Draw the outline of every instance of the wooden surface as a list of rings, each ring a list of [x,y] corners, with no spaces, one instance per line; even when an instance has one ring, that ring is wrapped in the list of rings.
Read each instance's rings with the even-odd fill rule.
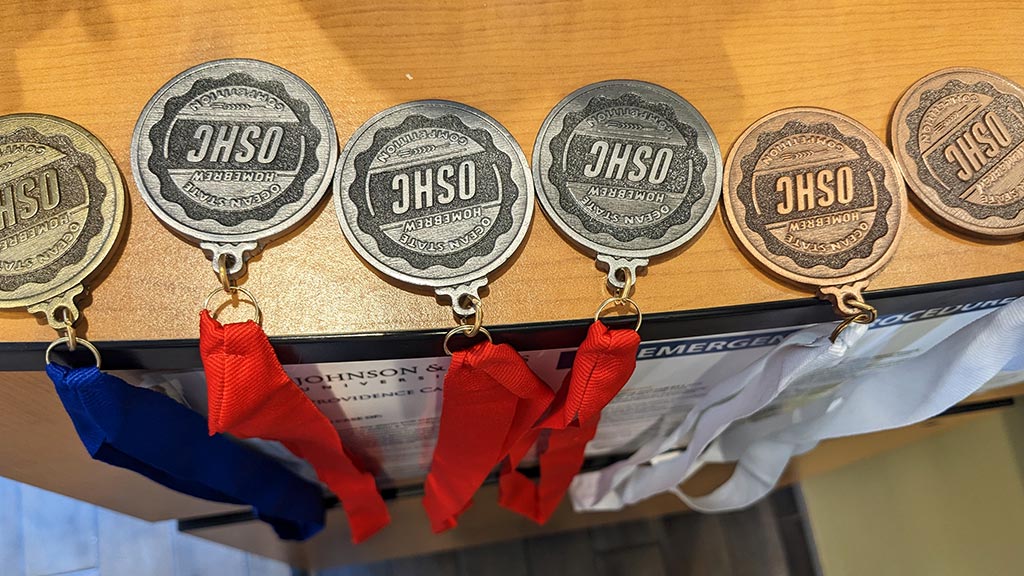
[[[138,112],[161,85],[184,68],[215,58],[252,56],[292,69],[317,89],[332,111],[342,144],[363,121],[384,107],[419,98],[447,98],[476,106],[502,121],[529,154],[540,122],[559,99],[583,84],[610,78],[634,78],[660,83],[689,99],[707,118],[725,151],[748,124],[772,110],[795,105],[824,106],[851,115],[884,137],[892,107],[906,87],[929,71],[952,65],[979,66],[1024,82],[1023,37],[1017,32],[1024,11],[1017,2],[980,2],[956,4],[798,1],[784,5],[735,1],[659,3],[623,2],[372,2],[365,0],[241,0],[138,3],[130,0],[52,0],[0,4],[0,113],[37,112],[63,116],[93,130],[127,171],[129,140]],[[360,262],[343,240],[331,203],[327,199],[307,225],[273,244],[251,264],[244,286],[255,292],[264,309],[266,330],[273,335],[399,330],[451,326],[451,313],[428,294],[412,292],[381,279]],[[213,512],[217,507],[172,493],[129,473],[89,461],[43,375],[1,373],[0,474],[151,519]],[[169,233],[142,204],[129,173],[124,173],[132,200],[122,250],[85,311],[88,336],[95,340],[193,338],[202,299],[217,283],[202,252]],[[603,273],[553,231],[538,210],[525,246],[507,270],[493,278],[487,304],[489,325],[588,317],[605,295]],[[645,312],[702,308],[803,297],[807,291],[771,279],[746,260],[730,238],[719,213],[704,234],[681,251],[653,263],[636,296]],[[1019,271],[1024,263],[1024,245],[1018,242],[983,243],[943,231],[912,207],[897,256],[872,286],[886,288]],[[0,341],[49,341],[54,332],[22,311],[0,311]],[[335,513],[333,528],[300,553],[319,560],[350,553]],[[517,525],[493,514],[481,520],[476,536],[497,537],[499,527]],[[221,529],[219,539],[259,538],[238,529]],[[460,536],[428,540],[435,546],[457,546]],[[384,544],[358,548],[363,558],[380,552]],[[417,530],[397,520],[391,531]]]
[[[126,171],[130,136],[139,111],[160,86],[184,68],[218,57],[252,57],[271,61],[299,74],[318,90],[332,111],[342,144],[367,117],[390,105],[421,98],[447,98],[476,106],[502,121],[529,154],[537,130],[548,110],[573,88],[608,78],[636,78],[662,84],[687,98],[706,116],[726,152],[742,130],[759,116],[790,105],[820,105],[851,115],[884,137],[891,109],[905,88],[926,73],[950,65],[979,66],[1024,82],[1023,38],[1018,29],[1024,10],[1018,2],[918,3],[796,1],[784,5],[729,0],[690,2],[475,2],[290,0],[136,2],[129,0],[55,0],[0,4],[0,113],[39,112],[64,116],[94,131]],[[271,245],[251,266],[245,284],[264,305],[266,330],[272,335],[397,330],[450,326],[452,314],[426,293],[414,293],[381,279],[359,261],[342,237],[331,202],[325,201],[311,223]],[[86,313],[89,337],[95,340],[196,337],[196,315],[206,294],[217,285],[204,255],[159,224],[143,204],[127,172],[132,205],[124,248],[110,274],[98,285]],[[588,317],[604,296],[603,273],[556,234],[538,209],[526,245],[508,269],[494,277],[487,301],[489,325]],[[637,298],[646,313],[795,298],[807,292],[767,277],[743,257],[717,214],[706,233],[668,259],[657,260],[639,283]],[[1024,263],[1024,244],[985,244],[942,231],[912,207],[898,255],[872,286],[884,288],[1019,271]],[[21,311],[0,312],[0,341],[51,341],[54,332]]]

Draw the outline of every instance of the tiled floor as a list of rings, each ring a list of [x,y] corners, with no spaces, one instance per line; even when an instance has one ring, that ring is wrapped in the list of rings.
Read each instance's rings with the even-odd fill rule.
[[[748,511],[714,516],[683,514],[459,550],[433,555],[323,570],[314,576],[758,576],[813,576],[816,572],[794,492],[785,489]],[[12,481],[0,477],[0,576],[301,576],[306,574],[283,564],[177,532],[175,522],[149,523]]]
[[[0,477],[0,576],[293,576],[287,565],[179,533],[174,522],[149,523]]]
[[[686,514],[600,527],[431,555],[321,571],[316,576],[815,576],[815,562],[793,492],[785,489],[747,511],[712,516]]]

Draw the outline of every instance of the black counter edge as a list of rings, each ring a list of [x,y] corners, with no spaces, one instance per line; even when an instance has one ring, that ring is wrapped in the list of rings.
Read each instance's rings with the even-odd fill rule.
[[[644,340],[661,340],[795,326],[834,321],[835,317],[828,303],[809,296],[801,299],[683,311],[645,314],[641,334]],[[283,364],[300,364],[445,356],[441,347],[446,328],[435,330],[271,337],[271,341]],[[899,313],[963,303],[1015,297],[1024,293],[1024,272],[868,292],[865,297],[882,315]],[[110,370],[176,370],[201,368],[197,339],[94,342],[102,352],[104,368]],[[496,339],[525,351],[576,347],[584,337],[590,319],[574,320],[489,327]],[[0,371],[39,371],[43,369],[43,354],[48,343],[34,342],[0,343]],[[91,363],[88,357],[73,358],[65,352],[56,354],[58,361]],[[623,317],[609,322],[631,326],[636,317]]]

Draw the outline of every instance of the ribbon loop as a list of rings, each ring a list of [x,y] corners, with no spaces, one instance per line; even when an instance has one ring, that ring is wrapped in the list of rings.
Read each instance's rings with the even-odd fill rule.
[[[685,497],[686,504],[696,510],[715,512],[733,510],[749,506],[768,494],[779,480],[790,458],[813,449],[821,440],[891,429],[917,423],[941,413],[966,398],[997,374],[1024,349],[1024,297],[969,323],[921,354],[849,378],[837,389],[835,397],[823,399],[808,409],[803,417],[780,430],[763,432],[750,422],[731,429],[718,440],[720,447],[715,450],[716,461],[737,461],[737,467],[727,482],[706,497]]]
[[[591,325],[586,338],[578,350],[571,370],[558,393],[550,411],[512,450],[501,468],[499,504],[541,524],[545,523],[557,507],[583,463],[586,445],[596,434],[601,411],[619,392],[634,372],[640,339],[636,331],[629,329],[610,329],[598,320]],[[546,432],[546,445],[539,450],[540,478],[536,484],[516,469],[531,448],[541,440]]]
[[[494,345],[489,339],[453,353],[450,367],[443,384],[442,408],[437,442],[425,486],[424,506],[435,532],[441,532],[455,526],[459,515],[471,505],[473,496],[491,472],[550,405],[553,395],[551,389],[534,375],[518,353],[506,344]]]
[[[301,478],[271,458],[220,435],[208,435],[206,422],[200,415],[158,392],[135,387],[94,367],[74,369],[49,363],[46,370],[84,446],[94,459],[139,473],[164,486],[195,497],[225,503],[251,505],[259,518],[270,524],[282,539],[303,540],[320,531],[324,524],[323,492],[319,486]]]
[[[629,458],[599,471],[582,474],[573,480],[571,489],[574,508],[578,511],[617,510],[662,492],[671,492],[703,465],[702,455],[706,447],[735,421],[750,416],[773,401],[794,381],[804,375],[837,364],[866,330],[867,326],[859,324],[841,335],[838,342],[832,343],[829,338],[830,325],[818,325],[792,334],[775,348],[742,370],[708,386],[708,392],[685,417],[682,423],[667,435],[650,440]],[[677,449],[685,443],[686,449]]]
[[[353,541],[357,543],[370,537],[390,522],[390,515],[371,474],[360,469],[353,456],[343,445],[339,434],[329,420],[285,373],[261,327],[253,321],[221,325],[204,308],[200,320],[200,350],[207,377],[210,433],[229,432],[242,438],[260,438],[279,441],[294,454],[312,464],[319,478],[338,496],[348,516]]]

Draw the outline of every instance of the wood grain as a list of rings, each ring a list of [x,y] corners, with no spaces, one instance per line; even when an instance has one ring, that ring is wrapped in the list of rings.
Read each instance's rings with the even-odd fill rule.
[[[1017,25],[1024,11],[1019,3],[993,1],[944,5],[939,11],[929,2],[794,1],[785,6],[732,0],[685,2],[474,2],[289,0],[226,0],[213,4],[196,0],[142,4],[129,0],[49,0],[0,5],[0,113],[41,112],[64,116],[89,128],[108,146],[124,171],[128,169],[129,139],[138,114],[150,96],[175,73],[202,61],[225,57],[254,57],[277,63],[299,74],[319,91],[334,115],[342,144],[370,115],[390,105],[421,98],[448,98],[479,107],[505,124],[529,155],[538,128],[549,109],[565,94],[587,83],[610,78],[636,78],[662,84],[689,99],[707,118],[726,152],[743,129],[760,116],[783,107],[807,104],[832,108],[856,118],[884,138],[892,107],[907,86],[930,71],[950,65],[981,66],[1024,82],[1024,60],[1006,57],[1024,49]],[[244,285],[260,297],[270,335],[341,333],[445,327],[452,323],[450,312],[431,296],[389,283],[365,267],[344,242],[331,203],[325,202],[308,225],[271,245],[254,263]],[[187,338],[196,336],[196,316],[204,296],[217,284],[204,255],[159,224],[142,203],[127,172],[132,207],[124,247],[108,276],[97,283],[86,315],[93,340]],[[589,317],[604,295],[602,272],[555,233],[538,210],[524,249],[504,272],[495,276],[487,299],[489,325]],[[807,292],[768,277],[745,258],[728,234],[719,213],[705,233],[687,247],[654,263],[640,281],[637,296],[646,313],[796,298]],[[914,208],[895,259],[873,284],[876,289],[1019,271],[1024,260],[1021,243],[984,244],[940,229]],[[54,338],[51,330],[21,311],[0,312],[0,341],[44,341]]]

